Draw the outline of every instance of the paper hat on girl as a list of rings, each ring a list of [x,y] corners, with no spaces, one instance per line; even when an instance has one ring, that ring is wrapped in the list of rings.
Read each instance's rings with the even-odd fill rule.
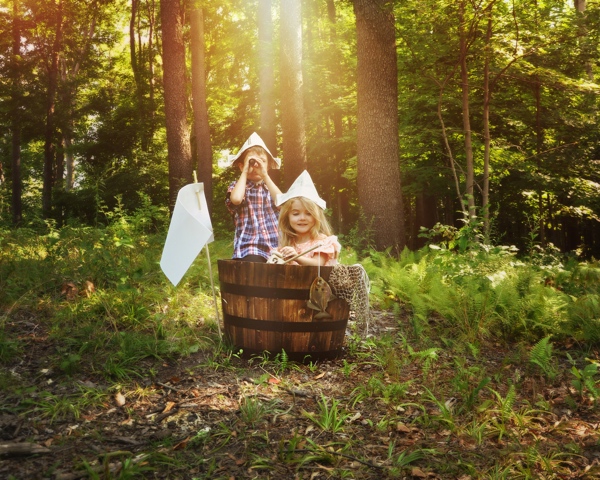
[[[232,166],[242,155],[248,149],[255,146],[259,146],[263,148],[268,154],[275,164],[272,168],[279,169],[282,161],[278,158],[274,157],[262,139],[258,134],[254,132],[250,136],[243,145],[240,149],[236,155],[228,155],[228,167]]]
[[[323,211],[326,207],[326,202],[321,198],[320,198],[308,171],[304,170],[294,182],[286,193],[277,195],[276,206],[279,206],[291,199],[299,197],[305,197],[317,204]]]

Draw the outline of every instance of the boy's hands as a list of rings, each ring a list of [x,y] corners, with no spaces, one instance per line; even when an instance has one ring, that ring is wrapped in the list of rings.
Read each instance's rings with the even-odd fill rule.
[[[251,176],[255,174],[261,178],[259,179],[265,179],[268,175],[268,159],[267,157],[251,154],[247,155],[244,161],[243,171],[244,171]]]

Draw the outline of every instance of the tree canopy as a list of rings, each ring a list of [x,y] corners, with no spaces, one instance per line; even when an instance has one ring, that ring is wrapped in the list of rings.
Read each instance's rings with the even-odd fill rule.
[[[378,0],[370,3],[390,17],[396,57],[397,103],[391,112],[366,103],[389,89],[376,81],[385,64],[368,66],[372,75],[360,76],[360,58],[370,58],[359,40],[361,0],[304,0],[299,11],[290,11],[286,2],[230,0],[216,3],[200,0],[181,1],[184,124],[191,139],[191,159],[173,182],[173,168],[167,147],[171,117],[166,82],[173,79],[172,57],[164,58],[173,35],[161,19],[161,9],[172,2],[149,0],[79,2],[72,0],[9,0],[0,9],[0,214],[3,222],[36,226],[48,222],[99,222],[114,207],[134,209],[148,201],[166,206],[175,188],[199,166],[205,182],[212,168],[213,223],[225,233],[230,226],[223,204],[224,187],[233,175],[218,165],[225,151],[235,151],[253,131],[261,132],[283,159],[284,176],[306,165],[327,203],[335,231],[356,245],[419,247],[421,230],[440,223],[493,242],[528,248],[537,243],[588,256],[600,254],[600,189],[599,67],[600,5],[598,1],[527,0],[477,2],[436,0],[393,2]],[[365,124],[394,126],[376,134],[361,129]],[[193,75],[203,75],[200,90],[193,90]],[[391,227],[387,214],[403,223]],[[209,128],[195,129],[206,117]],[[204,117],[193,109],[205,109]]]

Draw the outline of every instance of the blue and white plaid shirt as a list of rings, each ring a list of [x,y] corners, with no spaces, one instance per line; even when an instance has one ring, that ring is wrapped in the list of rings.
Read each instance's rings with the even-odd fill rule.
[[[228,188],[226,199],[226,205],[233,218],[235,226],[234,249],[232,258],[242,258],[248,255],[259,255],[267,259],[270,254],[271,250],[278,247],[278,223],[279,209],[275,205],[268,189],[264,182],[257,183],[247,180],[244,199],[239,205],[234,205],[229,198],[236,182],[232,182]]]

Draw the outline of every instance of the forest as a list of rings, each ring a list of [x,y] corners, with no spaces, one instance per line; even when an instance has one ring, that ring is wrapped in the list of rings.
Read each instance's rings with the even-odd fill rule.
[[[489,242],[524,248],[531,240],[588,258],[599,251],[598,57],[598,2],[574,1],[516,2],[376,2],[324,1],[188,3],[141,1],[39,2],[24,0],[8,2],[2,9],[0,144],[0,213],[6,225],[38,226],[49,220],[59,224],[104,222],[106,209],[113,210],[118,201],[131,212],[147,198],[154,205],[166,205],[195,168],[207,188],[214,222],[226,231],[232,227],[222,200],[229,173],[218,166],[225,151],[235,151],[254,130],[263,136],[273,152],[283,157],[282,189],[307,167],[329,206],[335,230],[346,235],[355,229],[368,233],[362,241],[381,249],[390,246],[418,248],[424,244],[418,233],[437,224],[459,229],[469,223]],[[161,8],[170,8],[165,16],[173,25],[161,25]]]
[[[107,0],[0,0],[0,477],[11,479],[343,479],[591,479],[600,477],[600,95],[600,3],[596,0]],[[283,165],[270,173],[283,192],[305,168],[327,204],[327,216],[342,245],[341,264],[362,266],[370,281],[368,319],[350,314],[340,357],[293,361],[286,351],[250,355],[221,333],[224,294],[217,263],[232,256],[234,228],[224,201],[228,185],[240,175],[225,163],[255,131]],[[159,263],[179,190],[196,179],[203,185],[215,237],[175,287],[166,279]]]

